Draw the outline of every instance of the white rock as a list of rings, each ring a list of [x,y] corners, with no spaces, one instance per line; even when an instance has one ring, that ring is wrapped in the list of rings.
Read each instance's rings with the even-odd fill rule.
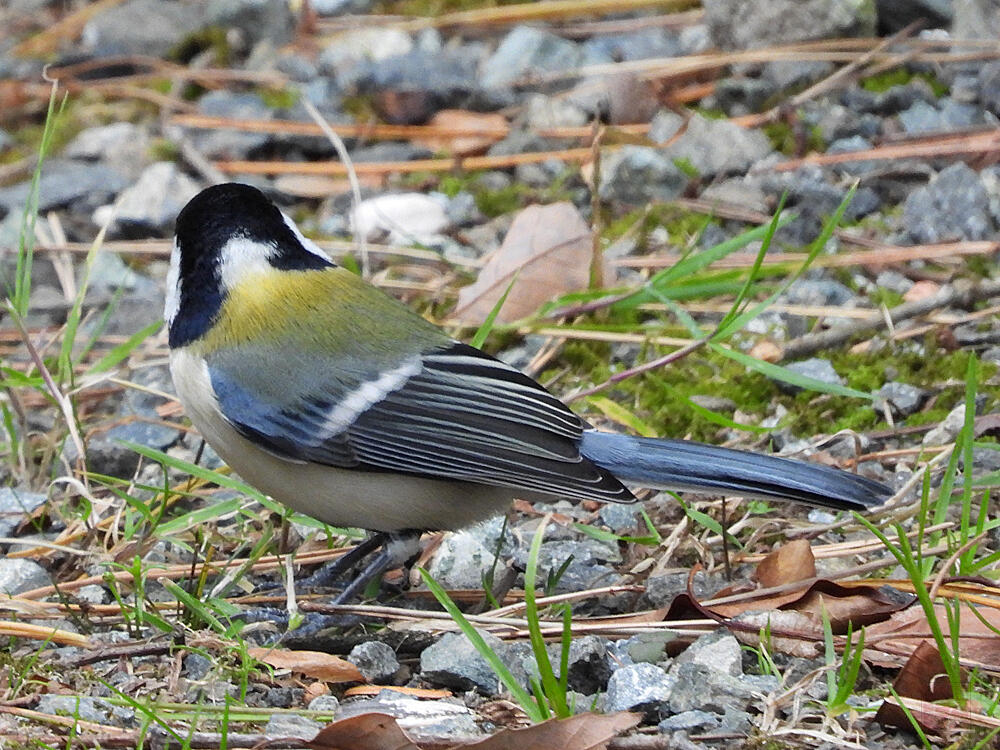
[[[400,243],[428,243],[449,226],[449,221],[444,207],[440,201],[421,193],[401,193],[379,196],[362,202],[352,214],[352,227],[355,232],[369,239],[373,239],[383,233],[388,233],[390,241]]]

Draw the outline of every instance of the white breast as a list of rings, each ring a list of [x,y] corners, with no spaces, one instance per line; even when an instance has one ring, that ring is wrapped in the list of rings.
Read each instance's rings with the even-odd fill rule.
[[[457,529],[504,511],[517,492],[512,489],[454,481],[425,479],[402,474],[347,470],[306,462],[296,462],[275,456],[240,435],[223,416],[216,400],[205,361],[182,347],[171,351],[170,366],[177,393],[192,423],[223,460],[248,483],[293,509],[335,526],[387,531],[410,529]]]

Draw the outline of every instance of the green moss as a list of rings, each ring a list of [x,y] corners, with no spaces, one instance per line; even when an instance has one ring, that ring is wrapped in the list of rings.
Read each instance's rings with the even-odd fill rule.
[[[258,90],[257,93],[262,102],[268,107],[272,109],[288,109],[294,106],[299,100],[299,94],[294,88],[274,88],[266,87]]]
[[[695,179],[702,177],[699,171],[689,159],[682,157],[672,159],[674,164],[687,178]]]
[[[731,399],[739,410],[760,420],[772,413],[778,403],[789,411],[781,426],[800,436],[831,434],[844,429],[863,431],[885,428],[884,415],[865,400],[801,391],[792,395],[780,389],[774,381],[717,354],[702,350],[668,366],[625,380],[603,394],[619,402],[664,435],[716,442],[727,432],[694,411],[686,401],[693,395],[710,395]],[[845,379],[847,386],[872,393],[892,378],[939,394],[933,408],[908,417],[903,423],[908,426],[940,422],[949,411],[962,402],[967,352],[938,350],[932,337],[928,337],[922,353],[894,349],[853,355],[847,348],[822,353]],[[609,365],[610,347],[606,344],[577,341],[568,343],[562,356],[542,378],[560,377],[556,390],[605,382],[613,372],[621,371],[622,365]],[[990,381],[998,366],[983,362],[980,394],[986,396],[988,410],[1000,403],[1000,386]],[[650,361],[664,353],[659,347],[646,346],[639,355],[636,362]],[[633,310],[631,324],[616,316],[614,323],[634,331],[642,328]],[[678,330],[650,330],[650,334],[677,335]],[[894,371],[890,379],[886,376],[887,367]]]
[[[348,95],[343,98],[341,105],[343,111],[359,122],[363,122],[372,121],[378,119],[371,95]]]
[[[946,95],[949,91],[948,87],[933,75],[926,72],[913,72],[905,68],[899,67],[861,79],[860,84],[863,89],[873,93],[883,93],[896,86],[905,85],[916,78],[922,79],[929,84],[935,96],[939,98]]]
[[[868,297],[872,304],[877,305],[883,305],[890,308],[900,304],[904,301],[903,295],[896,291],[880,287],[876,287],[868,292]]]
[[[376,4],[372,12],[381,14],[428,17],[434,17],[447,13],[471,10],[477,10],[515,4],[523,0],[385,0]]]
[[[66,100],[61,112],[56,118],[53,125],[48,155],[50,157],[59,153],[79,132],[93,122],[88,123],[82,113],[82,106],[79,98],[74,97]],[[22,158],[27,154],[37,154],[45,127],[44,121],[35,123],[25,124],[14,130],[12,134],[16,143],[19,148],[10,150],[18,154],[18,158]]]
[[[186,36],[168,52],[167,58],[175,62],[186,63],[207,50],[212,50],[214,58],[214,65],[221,67],[228,67],[232,58],[232,50],[227,38],[226,28],[218,27],[210,27],[193,32]]]
[[[762,129],[770,141],[774,149],[787,156],[798,155],[804,145],[805,151],[825,151],[825,143],[819,127],[815,126],[809,128],[805,135],[805,144],[801,143],[801,134],[794,129],[789,123],[782,121],[765,124]]]
[[[152,141],[149,148],[149,152],[150,158],[154,161],[177,161],[180,153],[177,144],[169,140],[162,138],[157,138]]]

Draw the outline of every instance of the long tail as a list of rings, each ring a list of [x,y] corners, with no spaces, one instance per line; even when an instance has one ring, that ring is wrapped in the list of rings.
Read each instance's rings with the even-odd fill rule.
[[[881,483],[831,467],[686,441],[637,437],[589,430],[584,433],[580,448],[583,456],[625,482],[649,488],[723,493],[763,499],[790,500],[827,508],[861,510],[882,504],[892,495],[892,490]]]

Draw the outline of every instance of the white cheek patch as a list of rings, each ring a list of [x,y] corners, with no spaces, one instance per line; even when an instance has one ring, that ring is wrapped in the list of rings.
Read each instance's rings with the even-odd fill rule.
[[[173,244],[168,272],[166,280],[166,293],[164,311],[164,316],[168,329],[177,315],[180,302],[180,251],[175,237]]]
[[[256,275],[273,270],[270,260],[278,253],[274,245],[264,243],[244,237],[233,237],[220,249],[218,265],[221,285],[226,291],[232,291],[245,279],[251,275]]]
[[[383,373],[375,380],[365,382],[352,391],[345,394],[341,401],[327,413],[317,435],[317,445],[349,428],[360,415],[373,405],[385,398],[388,394],[401,388],[413,376],[421,371],[422,363],[419,356],[414,356],[398,367]]]
[[[294,222],[287,215],[282,212],[281,215],[285,223],[290,229],[296,237],[304,249],[311,253],[320,257],[327,261],[332,262],[331,257],[314,242],[302,234]]]

